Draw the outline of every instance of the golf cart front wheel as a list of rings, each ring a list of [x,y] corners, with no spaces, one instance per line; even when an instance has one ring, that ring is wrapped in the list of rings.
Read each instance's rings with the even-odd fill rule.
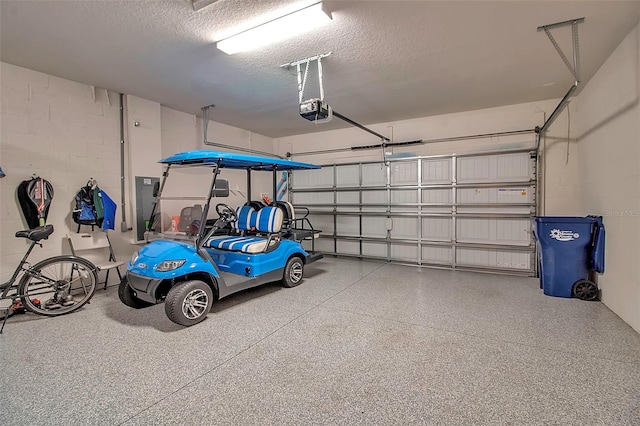
[[[573,295],[581,300],[590,301],[596,300],[598,296],[598,289],[597,285],[593,282],[588,280],[583,279],[576,282],[573,286]]]
[[[289,288],[294,287],[300,284],[302,280],[303,276],[304,268],[304,264],[302,260],[298,257],[291,257],[288,261],[285,267],[282,282],[282,286]]]
[[[172,321],[180,325],[187,326],[191,326],[203,321],[210,310],[213,302],[213,293],[209,285],[202,281],[196,280],[181,283],[176,285],[168,292],[165,303],[165,311],[168,318]]]
[[[122,303],[126,305],[135,309],[139,309],[151,306],[153,304],[137,298],[134,294],[134,291],[128,283],[128,279],[125,275],[121,281],[118,288],[118,296]]]

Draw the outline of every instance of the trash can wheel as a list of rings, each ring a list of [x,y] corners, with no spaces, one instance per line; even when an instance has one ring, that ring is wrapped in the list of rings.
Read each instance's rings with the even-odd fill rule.
[[[576,282],[573,286],[572,292],[574,296],[582,300],[588,301],[592,301],[597,299],[598,295],[598,289],[597,284],[589,280],[581,279]]]

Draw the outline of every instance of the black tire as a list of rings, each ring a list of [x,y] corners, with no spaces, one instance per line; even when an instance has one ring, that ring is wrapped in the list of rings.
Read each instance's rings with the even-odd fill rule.
[[[118,295],[121,302],[126,305],[132,308],[136,309],[140,309],[148,307],[153,305],[152,303],[142,300],[136,297],[133,290],[128,282],[128,278],[125,276],[121,281],[118,288]]]
[[[573,286],[572,290],[572,294],[576,297],[582,300],[588,301],[592,301],[598,299],[599,291],[597,286],[594,282],[587,280],[582,279],[576,282]]]
[[[47,316],[57,316],[67,314],[75,311],[90,301],[95,292],[98,281],[97,270],[94,264],[87,260],[76,256],[56,256],[37,263],[21,279],[18,289],[23,305],[30,311],[37,314]]]
[[[288,260],[286,265],[284,271],[283,277],[281,282],[284,287],[291,288],[299,285],[302,281],[304,270],[304,262],[298,257],[293,257]]]
[[[177,284],[169,290],[165,303],[165,311],[168,318],[175,323],[185,326],[191,326],[203,321],[210,310],[213,303],[213,293],[209,285],[202,281],[197,280],[193,280]]]

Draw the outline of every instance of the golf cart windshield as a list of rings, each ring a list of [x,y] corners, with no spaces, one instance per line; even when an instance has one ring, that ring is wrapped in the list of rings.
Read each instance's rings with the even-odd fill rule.
[[[234,208],[247,202],[249,197],[244,189],[239,189],[239,184],[247,181],[246,173],[252,171],[285,171],[299,169],[314,169],[319,167],[314,165],[275,158],[205,150],[199,150],[175,154],[159,162],[166,165],[165,173],[156,196],[156,203],[153,214],[148,223],[147,240],[165,239],[189,241],[196,243],[199,237],[204,235],[211,230],[219,216],[215,206],[221,202]]]

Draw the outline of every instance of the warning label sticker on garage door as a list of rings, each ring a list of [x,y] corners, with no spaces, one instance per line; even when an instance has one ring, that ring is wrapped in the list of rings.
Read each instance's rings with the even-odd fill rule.
[[[526,196],[527,194],[527,189],[525,188],[498,188],[498,196],[507,197],[519,197]]]

